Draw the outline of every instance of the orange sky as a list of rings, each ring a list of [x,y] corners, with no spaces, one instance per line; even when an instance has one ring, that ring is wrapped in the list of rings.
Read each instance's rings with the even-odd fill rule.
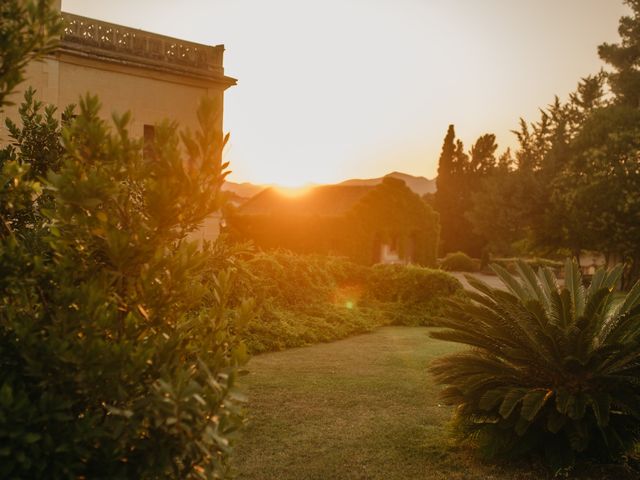
[[[595,50],[602,41],[617,41],[617,21],[628,10],[620,0],[137,0],[62,0],[63,10],[198,42],[226,45],[225,72],[240,81],[226,96],[225,127],[232,135],[226,155],[234,172],[230,180],[291,185],[379,176],[394,170],[431,177],[435,176],[439,152],[448,124],[454,123],[467,148],[482,133],[496,133],[501,148],[515,144],[511,129],[516,128],[519,116],[535,119],[538,107],[552,102],[554,93],[565,98],[580,78],[603,67]]]

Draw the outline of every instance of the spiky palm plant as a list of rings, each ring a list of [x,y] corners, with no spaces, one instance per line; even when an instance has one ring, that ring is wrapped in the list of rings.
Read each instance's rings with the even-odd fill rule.
[[[429,367],[438,382],[447,385],[442,394],[445,403],[457,406],[457,424],[464,434],[476,439],[485,454],[492,456],[515,456],[534,452],[544,454],[549,464],[556,468],[571,466],[577,454],[608,460],[619,460],[640,438],[640,282],[625,295],[614,292],[622,272],[621,267],[596,272],[588,288],[584,287],[576,261],[567,260],[565,267],[564,287],[560,288],[554,274],[544,267],[536,273],[522,261],[518,265],[518,278],[497,265],[492,267],[505,285],[507,290],[493,288],[471,276],[467,279],[476,291],[468,291],[468,301],[452,301],[446,318],[438,319],[436,326],[445,328],[431,333],[434,338],[469,345],[471,349],[438,359]]]

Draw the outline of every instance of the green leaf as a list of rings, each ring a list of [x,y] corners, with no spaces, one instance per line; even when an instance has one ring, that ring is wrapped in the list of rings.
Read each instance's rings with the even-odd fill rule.
[[[559,432],[568,420],[567,416],[563,415],[554,409],[555,410],[550,410],[547,420],[546,426],[549,431],[554,434]]]
[[[506,270],[498,264],[492,264],[491,268],[513,294],[515,294],[520,300],[525,301],[531,298],[530,296],[514,276],[513,276]]]
[[[583,314],[585,306],[585,295],[584,288],[582,284],[582,279],[579,268],[575,260],[567,259],[565,263],[565,289],[569,292],[572,303],[574,315],[574,318],[580,317]]]
[[[587,401],[587,396],[583,393],[579,393],[571,397],[573,401],[569,402],[567,413],[570,418],[574,420],[581,420],[584,416],[586,411]]]
[[[545,297],[538,281],[538,278],[532,268],[525,262],[519,259],[516,264],[517,269],[523,282],[522,284],[529,292],[530,297],[538,300],[542,301]]]
[[[6,408],[10,406],[13,402],[13,392],[11,386],[5,382],[0,389],[0,405]]]
[[[517,435],[522,436],[525,434],[531,425],[531,422],[521,417],[519,417],[514,428],[515,431]]]
[[[31,432],[26,434],[23,437],[24,441],[28,444],[30,444],[34,443],[38,441],[42,438],[42,435],[35,433]]]
[[[537,389],[527,393],[524,397],[520,414],[523,418],[529,421],[532,421],[545,404],[549,398],[551,398],[553,391],[546,389]]]
[[[514,388],[507,393],[500,407],[499,412],[502,417],[506,419],[510,416],[516,407],[522,400],[524,396],[526,391],[520,388]]]
[[[593,410],[598,426],[602,428],[607,427],[609,424],[611,403],[611,396],[607,393],[595,393],[590,395],[589,395],[587,400]]]
[[[504,398],[504,389],[493,389],[495,390],[490,390],[484,393],[480,400],[479,405],[478,403],[479,408],[485,411],[490,411],[500,403]]]
[[[620,309],[620,313],[625,313],[629,311],[640,303],[640,281],[638,281],[633,287],[626,295],[622,306]]]
[[[561,388],[556,391],[556,408],[559,413],[566,415],[568,415],[569,405],[572,401],[573,397],[572,396],[567,389]]]

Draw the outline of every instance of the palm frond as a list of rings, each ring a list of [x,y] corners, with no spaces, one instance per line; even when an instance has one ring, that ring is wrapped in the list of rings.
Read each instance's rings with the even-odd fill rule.
[[[517,277],[496,265],[491,266],[507,289],[494,288],[470,275],[467,279],[473,290],[467,292],[467,298],[450,302],[448,312],[435,324],[442,329],[430,333],[432,337],[468,345],[472,349],[435,360],[429,369],[437,381],[447,386],[443,394],[449,404],[458,405],[458,414],[468,434],[473,435],[485,451],[514,454],[537,451],[556,462],[562,457],[567,462],[576,454],[594,449],[615,459],[640,438],[640,298],[640,282],[622,298],[615,291],[622,272],[622,267],[596,271],[590,285],[585,289],[577,262],[567,259],[564,268],[564,284],[562,288],[551,270],[542,267],[536,272],[524,262],[517,262]],[[549,450],[548,445],[554,445],[554,453]]]

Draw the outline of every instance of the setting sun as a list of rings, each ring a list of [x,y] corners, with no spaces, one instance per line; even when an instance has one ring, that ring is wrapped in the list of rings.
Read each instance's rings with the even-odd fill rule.
[[[511,130],[517,126],[519,116],[531,117],[557,94],[563,99],[574,89],[578,78],[602,67],[594,52],[599,42],[616,40],[617,19],[626,11],[620,0],[465,0],[449,1],[415,0],[384,1],[342,0],[306,1],[290,0],[254,1],[166,0],[62,0],[62,6],[66,11],[211,45],[224,44],[225,74],[238,79],[238,85],[225,92],[224,129],[232,133],[225,158],[232,163],[231,181],[298,186],[308,183],[332,183],[351,178],[372,178],[394,171],[433,178],[436,174],[439,151],[446,126],[453,122],[462,138],[475,138],[492,129],[502,150],[516,142]]]
[[[307,184],[298,186],[276,185],[274,187],[278,192],[288,197],[298,197],[304,195],[309,192],[309,190],[315,185],[311,184]]]

